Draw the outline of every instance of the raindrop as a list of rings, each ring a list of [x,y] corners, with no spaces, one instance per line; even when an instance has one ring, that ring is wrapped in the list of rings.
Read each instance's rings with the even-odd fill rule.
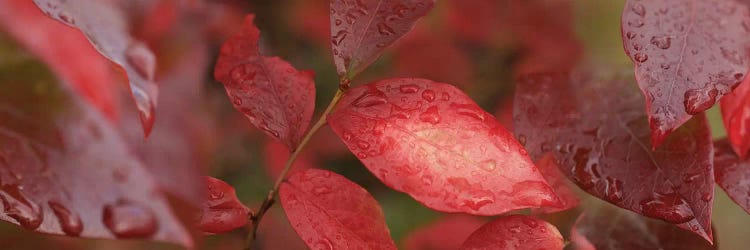
[[[523,146],[526,146],[527,139],[525,135],[519,135],[518,138],[519,143]]]
[[[433,106],[429,108],[419,116],[419,119],[424,122],[427,122],[432,124],[436,124],[440,122],[441,118],[441,117],[436,106]]]
[[[0,199],[3,205],[5,214],[15,220],[26,229],[33,230],[39,227],[43,220],[43,216],[41,208],[36,204],[28,200],[25,195],[21,192],[21,188],[17,185],[2,185],[2,193],[0,193]]]
[[[666,49],[670,48],[671,44],[671,37],[667,36],[653,36],[650,41],[652,44],[661,49]]]
[[[714,88],[709,86],[709,87],[701,89],[695,89],[686,91],[684,97],[684,106],[687,113],[691,115],[695,115],[706,110],[714,105],[718,94],[718,90]]]
[[[628,21],[628,25],[632,27],[637,28],[644,26],[644,24],[643,20],[639,19],[636,19]]]
[[[156,61],[155,57],[147,47],[141,43],[136,42],[131,44],[128,48],[125,53],[126,59],[128,62],[140,76],[150,80],[153,79],[154,74],[154,70],[156,66]]]
[[[489,172],[493,172],[496,168],[497,166],[497,162],[494,160],[487,160],[479,163],[479,166],[484,170]]]
[[[341,44],[348,34],[348,32],[344,30],[339,30],[332,38],[332,42],[335,46],[339,46]]]
[[[384,93],[374,88],[370,88],[355,99],[352,103],[353,106],[363,108],[375,106],[384,104],[388,103],[385,97]]]
[[[395,34],[395,32],[391,27],[384,23],[379,23],[377,26],[378,32],[382,35],[389,36]]]
[[[646,62],[648,59],[648,55],[647,55],[643,53],[636,53],[634,56],[634,58],[637,62],[642,63]]]
[[[663,219],[672,223],[685,223],[695,218],[692,210],[685,200],[679,195],[675,193],[662,194],[654,193],[654,198],[645,200],[640,203],[641,209],[643,214],[649,217]]]
[[[326,186],[317,186],[313,188],[313,194],[317,195],[321,195],[331,193],[332,191],[332,189],[330,187]]]
[[[83,225],[81,220],[79,216],[66,208],[66,207],[59,203],[54,201],[49,201],[48,204],[57,218],[61,228],[64,233],[70,236],[79,236],[83,229]]]
[[[605,195],[608,199],[610,201],[617,202],[622,200],[622,188],[623,182],[612,177],[607,177],[605,181],[606,184],[605,189]]]
[[[640,3],[637,3],[633,5],[632,8],[631,8],[634,13],[642,17],[644,17],[646,13],[646,10],[644,6]]]
[[[512,233],[520,233],[522,231],[520,227],[521,226],[516,225],[512,225],[508,227],[508,231]]]
[[[332,250],[334,249],[333,245],[330,240],[326,238],[322,238],[322,239],[318,241],[315,243],[315,247],[312,249],[319,250]]]
[[[59,18],[64,22],[70,24],[75,24],[75,20],[66,12],[60,12],[58,15]]]
[[[357,143],[357,145],[359,148],[365,150],[363,149],[368,149],[370,146],[369,142],[361,141]]]
[[[581,188],[586,189],[592,188],[598,180],[594,168],[595,164],[590,164],[589,153],[592,151],[589,149],[580,148],[577,149],[573,158],[575,165],[573,169],[573,179],[578,183],[579,183]]]
[[[637,35],[633,32],[628,31],[626,34],[627,38],[630,39],[634,39],[636,36]]]
[[[153,235],[157,230],[157,221],[152,211],[147,208],[137,205],[121,201],[116,204],[105,206],[103,212],[103,222],[108,229],[116,236],[119,238],[144,238]]]
[[[421,88],[417,85],[413,84],[404,84],[406,85],[401,85],[399,88],[400,92],[405,93],[415,93],[419,91],[420,89]]]
[[[342,24],[344,22],[340,19],[336,19],[335,21],[335,25],[338,26]]]
[[[435,100],[435,92],[431,90],[427,89],[422,92],[422,98],[427,101],[431,102]]]

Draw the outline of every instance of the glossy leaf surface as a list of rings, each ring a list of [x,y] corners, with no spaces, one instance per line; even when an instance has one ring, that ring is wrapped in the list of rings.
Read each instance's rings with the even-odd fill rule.
[[[500,218],[486,224],[470,235],[466,242],[461,246],[460,250],[481,249],[505,249],[509,250],[516,249],[562,249],[564,245],[563,238],[556,227],[542,220],[533,217],[522,215],[512,215]]]
[[[573,249],[581,250],[608,249],[616,250],[621,249],[652,249],[675,250],[688,249],[703,250],[718,249],[700,237],[678,228],[671,224],[661,221],[647,218],[606,204],[596,205],[588,204],[586,210],[578,219],[571,230]]]
[[[83,34],[71,27],[67,26],[44,15],[30,0],[8,0],[0,2],[0,27],[11,35],[24,46],[48,65],[66,83],[108,117],[112,119],[117,118],[117,99],[113,91],[115,80],[110,71],[109,62],[100,54],[96,50]]]
[[[476,217],[464,215],[450,215],[441,218],[437,221],[418,229],[408,235],[404,241],[404,249],[413,250],[452,250],[459,249],[465,240],[475,231],[486,223],[486,221]]]
[[[522,208],[560,205],[558,198],[529,158],[526,152],[510,133],[489,114],[476,105],[468,96],[453,86],[424,79],[401,78],[378,81],[354,88],[347,92],[335,110],[328,118],[329,124],[334,131],[374,175],[391,188],[408,194],[428,207],[443,212],[461,212],[480,215],[495,215]]]
[[[721,111],[725,127],[731,144],[735,152],[744,160],[750,152],[750,82],[749,84],[750,78],[746,78],[748,79],[741,84],[730,94],[721,99]]]
[[[227,41],[222,47],[215,70],[215,78],[223,83],[230,100],[236,109],[243,113],[252,123],[267,134],[284,142],[290,151],[295,148],[308,128],[314,109],[315,94],[314,73],[310,71],[298,71],[290,64],[277,57],[264,57],[259,55],[258,46],[259,31],[253,24],[253,15],[248,15],[241,30]]]
[[[657,1],[639,0],[628,0],[622,14],[622,35],[625,51],[634,63],[637,81],[646,98],[653,145],[658,146],[674,130],[689,120],[691,116],[702,112],[713,106],[721,97],[729,93],[744,78],[750,65],[750,13],[746,6],[734,0],[701,1],[693,0],[661,0]]]
[[[378,203],[366,190],[342,176],[326,170],[309,169],[303,172],[296,173],[281,185],[279,193],[282,205],[290,222],[295,230],[311,249],[396,249],[384,219],[384,215]]]
[[[539,169],[544,177],[554,190],[561,202],[562,206],[558,207],[544,207],[532,209],[532,213],[554,213],[574,208],[579,205],[579,198],[572,186],[573,185],[560,170],[552,155],[546,154],[541,160],[536,161],[536,165]]]
[[[126,144],[111,124],[97,111],[46,73],[46,69],[32,62],[24,62],[23,65],[9,65],[0,68],[4,73],[0,73],[0,196],[3,206],[0,219],[19,225],[27,229],[47,233],[99,238],[138,238],[165,241],[191,247],[193,243],[187,231],[173,213],[158,183],[138,159],[134,158]],[[185,188],[192,184],[185,182]]]
[[[359,73],[376,60],[385,49],[412,29],[419,18],[427,14],[434,4],[436,0],[333,0],[330,6],[331,43],[333,50],[335,64],[339,75],[351,78]]]
[[[129,33],[130,25],[129,21],[118,5],[112,1],[70,0],[34,0],[35,4],[46,14],[50,17],[80,30],[87,37],[100,53],[123,68],[127,74],[133,99],[139,112],[139,116],[146,136],[150,134],[154,121],[154,112],[157,101],[158,88],[154,81],[154,76],[156,68],[156,59],[152,51],[141,42],[134,39]]]
[[[581,75],[555,74],[536,74],[522,79],[517,86],[514,112],[516,133],[521,141],[526,141],[526,146],[533,157],[537,158],[548,152],[553,153],[562,172],[582,189],[595,196],[616,205],[646,216],[671,222],[711,240],[710,220],[713,197],[713,172],[711,135],[704,114],[697,115],[666,139],[663,144],[652,151],[647,116],[643,108],[643,97],[634,84],[626,80],[593,80]]]
[[[207,189],[207,196],[201,207],[201,212],[198,226],[200,230],[206,233],[221,233],[230,231],[243,226],[248,223],[250,209],[241,203],[238,199],[234,188],[222,180],[207,176],[204,179]]]
[[[747,212],[750,213],[750,159],[741,160],[732,150],[730,143],[726,139],[715,142],[715,156],[714,158],[716,183],[721,187],[734,202]]]

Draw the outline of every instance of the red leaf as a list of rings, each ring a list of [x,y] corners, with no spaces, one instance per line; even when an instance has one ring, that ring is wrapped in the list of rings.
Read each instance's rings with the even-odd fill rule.
[[[552,152],[559,163],[560,169],[583,190],[597,197],[616,205],[649,217],[662,219],[694,232],[711,241],[710,220],[713,190],[712,142],[710,132],[704,115],[697,115],[666,139],[663,145],[652,151],[649,136],[649,131],[641,93],[627,81],[620,80],[602,81],[587,79],[579,75],[555,74],[537,74],[522,79],[517,88],[515,107],[516,132],[534,157],[538,158],[545,152]]]
[[[750,213],[750,182],[746,181],[750,179],[750,159],[741,160],[733,151],[729,141],[725,140],[720,140],[715,143],[715,155],[714,159],[716,183],[724,190],[731,199],[748,213]]]
[[[397,75],[401,76],[416,77],[424,78],[442,82],[450,83],[457,86],[468,86],[472,83],[473,68],[474,66],[467,54],[462,51],[448,39],[443,38],[444,34],[417,28],[399,43],[394,52],[394,67]]]
[[[503,15],[498,12],[505,7],[500,4],[508,4],[501,1],[493,0],[474,0],[470,1],[460,0],[449,0],[444,2],[446,7],[444,8],[445,18],[445,25],[462,37],[473,42],[484,45],[490,45],[494,42],[493,40],[502,29],[506,27],[504,20]]]
[[[661,249],[668,250],[691,249],[699,250],[718,249],[699,237],[686,231],[678,229],[673,225],[657,220],[650,219],[612,206],[606,205],[593,207],[589,205],[587,211],[581,215],[571,229],[571,240],[575,249],[582,250],[605,249]]]
[[[306,131],[314,112],[315,94],[314,73],[310,71],[298,71],[290,64],[277,57],[264,57],[259,55],[258,44],[259,31],[253,24],[253,15],[247,15],[241,31],[229,39],[222,47],[214,73],[216,79],[222,82],[235,108],[241,112],[256,126],[267,134],[284,142],[290,150],[295,148]]]
[[[395,190],[407,193],[418,201],[435,210],[447,212],[461,212],[479,215],[495,215],[522,208],[560,205],[559,200],[528,157],[522,146],[489,114],[476,105],[469,97],[451,85],[421,79],[401,78],[384,80],[353,88],[347,92],[335,110],[328,118],[330,126],[349,148],[371,172],[387,185]]]
[[[22,226],[27,229],[46,233],[99,238],[144,238],[181,244],[191,248],[194,242],[168,205],[167,197],[161,190],[157,182],[131,152],[113,126],[85,102],[56,82],[38,64],[26,64],[13,67],[15,74],[4,74],[0,82],[0,183],[0,200],[3,204],[3,211],[0,215],[0,219]],[[187,189],[192,183],[183,183]]]
[[[143,44],[132,37],[129,32],[129,24],[126,17],[115,3],[110,1],[76,0],[34,0],[35,4],[44,12],[52,18],[76,28],[83,32],[100,53],[123,68],[126,72],[130,83],[130,89],[139,113],[145,136],[149,135],[154,122],[154,111],[157,100],[158,89],[153,81],[156,64],[156,60],[152,51]]]
[[[743,78],[750,66],[750,38],[747,34],[750,29],[750,14],[747,7],[734,0],[702,1],[665,0],[655,1],[627,0],[622,17],[622,36],[626,52],[635,64],[636,79],[646,98],[653,147],[660,145],[668,134],[689,120],[691,116],[701,113],[711,107],[723,96],[730,93]]]
[[[564,246],[563,238],[559,231],[552,225],[545,221],[528,216],[520,215],[512,215],[503,217],[486,224],[470,235],[466,242],[461,246],[460,250],[479,249],[562,249]]]
[[[297,0],[291,2],[291,6],[288,11],[289,11],[286,20],[294,31],[305,38],[311,40],[321,47],[325,47],[329,48],[331,27],[329,19],[329,3],[325,0]]]
[[[396,249],[385,222],[383,213],[378,203],[366,190],[342,176],[325,170],[310,169],[293,175],[281,185],[279,193],[282,205],[290,222],[295,230],[311,249]]]
[[[571,209],[579,205],[579,201],[578,196],[570,185],[572,185],[562,172],[560,170],[552,155],[547,154],[535,163],[544,177],[551,186],[560,199],[562,206],[560,207],[543,207],[531,210],[534,213],[553,213]]]
[[[750,150],[750,82],[749,84],[750,78],[745,78],[747,79],[732,92],[721,99],[721,110],[725,127],[732,146],[735,152],[742,158],[746,158]]]
[[[58,75],[62,78],[63,82],[69,85],[109,118],[115,120],[118,116],[116,105],[117,99],[113,91],[115,80],[110,72],[109,63],[102,55],[97,52],[84,35],[74,29],[49,18],[42,13],[30,0],[2,0],[0,4],[0,26],[50,67]]]
[[[222,233],[230,231],[243,226],[247,224],[250,210],[237,199],[234,188],[221,180],[212,177],[206,176],[205,181],[208,190],[206,199],[201,206],[201,214],[198,227],[202,231],[208,233]]]
[[[463,215],[450,215],[437,221],[415,231],[406,236],[404,245],[405,249],[414,250],[453,250],[458,249],[461,245],[468,237],[472,233],[483,225],[485,221],[476,217]]]
[[[276,141],[268,141],[265,146],[264,153],[266,171],[272,179],[277,179],[283,170],[285,165],[291,154],[287,147],[281,143]],[[306,150],[301,152],[293,164],[292,168],[290,170],[290,174],[298,171],[302,171],[307,169],[314,168],[313,159],[312,159],[314,155],[310,155],[309,151]]]
[[[385,49],[413,28],[415,23],[420,17],[425,16],[434,4],[435,0],[341,0],[339,1],[331,1],[331,13],[330,17],[331,31],[331,40],[334,56],[334,61],[339,75],[350,79],[359,73],[376,60]]]

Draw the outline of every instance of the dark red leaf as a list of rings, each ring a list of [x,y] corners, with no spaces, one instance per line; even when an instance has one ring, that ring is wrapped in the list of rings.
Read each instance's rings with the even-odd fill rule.
[[[574,249],[581,250],[606,249],[656,249],[671,250],[690,249],[701,250],[718,249],[715,245],[713,246],[700,237],[678,228],[673,225],[657,220],[650,219],[606,204],[595,205],[589,204],[586,211],[578,219],[571,230],[571,239]]]
[[[472,82],[473,70],[474,66],[468,55],[462,51],[454,44],[449,39],[445,39],[444,34],[424,29],[417,28],[402,40],[395,49],[393,60],[395,70],[397,76],[408,77],[419,77],[452,84],[458,86],[469,86]]]
[[[477,249],[505,249],[509,250],[516,249],[562,249],[564,245],[563,238],[557,228],[543,220],[528,216],[520,215],[509,215],[495,220],[483,226],[469,236],[460,249],[462,250]]]
[[[664,0],[656,1],[628,0],[623,11],[621,26],[625,51],[635,64],[636,77],[639,85],[646,97],[653,146],[659,146],[668,134],[689,120],[691,116],[701,113],[711,107],[723,96],[727,94],[740,83],[750,66],[750,35],[750,13],[747,7],[734,0],[702,1]]]
[[[551,186],[560,199],[562,206],[560,207],[544,207],[532,209],[532,213],[553,213],[571,209],[579,205],[579,201],[578,196],[574,190],[573,190],[570,182],[560,170],[553,156],[549,154],[547,154],[535,163],[544,177]]]
[[[329,14],[329,1],[323,0],[296,0],[291,2],[291,6],[286,19],[294,31],[300,35],[314,42],[321,47],[327,47],[330,51],[330,37],[331,28]]]
[[[412,29],[417,20],[428,13],[434,4],[435,0],[336,0],[331,2],[330,9],[331,40],[334,56],[334,61],[339,75],[351,78],[359,73],[376,60],[385,49]]]
[[[729,141],[725,139],[715,142],[715,155],[714,159],[716,183],[723,189],[732,200],[747,212],[750,213],[750,180],[750,159],[741,160],[733,151]]]
[[[732,146],[735,152],[743,159],[750,153],[750,78],[746,78],[746,80],[730,94],[721,99],[721,110],[725,127]]]
[[[480,215],[495,215],[522,208],[560,205],[558,198],[528,157],[527,153],[514,137],[489,114],[476,105],[469,97],[453,86],[422,79],[401,78],[383,80],[354,88],[348,91],[332,114],[328,118],[330,126],[349,148],[373,174],[391,188],[409,194],[418,201],[435,210],[447,212],[461,212]]]
[[[290,64],[277,57],[264,57],[259,55],[258,46],[259,31],[253,24],[253,15],[247,15],[241,31],[233,36],[222,46],[215,70],[215,78],[223,83],[229,97],[235,108],[244,114],[254,125],[262,130],[267,134],[284,142],[290,150],[295,148],[306,131],[308,127],[314,111],[315,95],[314,73],[310,71],[298,71]]]
[[[384,219],[384,215],[378,203],[366,190],[342,176],[326,170],[309,169],[293,175],[281,185],[279,193],[282,205],[290,222],[295,230],[311,249],[396,249]]]
[[[483,45],[491,45],[499,32],[506,28],[504,16],[499,12],[504,6],[501,7],[502,1],[494,0],[474,0],[470,1],[460,0],[446,0],[444,10],[446,28],[447,27],[461,37],[476,43]]]
[[[138,159],[134,158],[126,144],[111,124],[79,97],[57,82],[37,64],[27,62],[22,65],[8,65],[0,70],[7,73],[0,73],[0,200],[4,204],[0,218],[28,229],[47,233],[100,238],[144,238],[170,242],[192,247],[193,243],[191,237],[168,205],[167,198],[155,180]],[[182,183],[187,188],[194,184]]]
[[[486,221],[473,216],[461,215],[449,215],[426,226],[416,230],[408,235],[405,239],[404,248],[410,250],[452,250],[459,249],[461,245],[468,237],[472,233],[483,225]]]
[[[266,170],[270,177],[274,180],[278,178],[282,171],[291,154],[287,147],[282,143],[275,141],[268,141],[265,146],[264,153]],[[310,155],[311,151],[303,150],[294,162],[292,167],[290,170],[290,174],[298,171],[302,171],[307,169],[314,168],[313,159],[312,159],[314,155]]]
[[[248,221],[250,209],[240,202],[236,196],[235,189],[228,184],[218,179],[212,177],[206,176],[204,180],[207,186],[207,196],[201,207],[201,212],[198,225],[199,229],[206,233],[224,233],[246,225]]]
[[[593,80],[577,74],[538,74],[525,77],[517,86],[515,109],[515,118],[516,133],[537,160],[545,151],[553,153],[562,171],[582,189],[595,196],[616,205],[649,217],[662,219],[694,232],[711,241],[710,219],[713,197],[713,173],[711,136],[704,114],[697,115],[666,139],[663,145],[652,151],[647,118],[643,108],[643,96],[628,80]]]
[[[5,0],[0,3],[0,26],[50,67],[62,79],[64,83],[69,85],[109,118],[115,121],[118,116],[117,109],[117,97],[114,93],[115,80],[110,70],[109,63],[106,58],[99,54],[83,34],[73,28],[51,19],[44,15],[30,0]]]
[[[137,108],[139,112],[139,116],[146,136],[150,134],[154,121],[154,111],[157,100],[158,89],[153,80],[156,66],[156,59],[152,51],[143,44],[132,37],[129,32],[129,24],[126,17],[119,8],[116,3],[111,1],[81,0],[34,0],[35,4],[50,17],[78,29],[83,32],[100,53],[124,69],[130,82],[130,89]]]

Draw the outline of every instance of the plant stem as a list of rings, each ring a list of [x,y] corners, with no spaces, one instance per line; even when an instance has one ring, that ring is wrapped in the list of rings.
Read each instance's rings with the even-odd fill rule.
[[[292,167],[295,161],[301,152],[311,139],[317,132],[321,128],[327,124],[327,116],[333,109],[340,100],[343,95],[345,89],[340,87],[343,86],[348,86],[348,80],[345,85],[341,85],[327,107],[318,120],[305,135],[301,141],[293,151],[286,163],[281,173],[275,182],[273,187],[269,192],[266,198],[256,213],[250,215],[252,223],[245,243],[245,249],[251,249],[257,234],[257,228],[266,212],[271,208],[275,201],[275,196],[281,184]]]

